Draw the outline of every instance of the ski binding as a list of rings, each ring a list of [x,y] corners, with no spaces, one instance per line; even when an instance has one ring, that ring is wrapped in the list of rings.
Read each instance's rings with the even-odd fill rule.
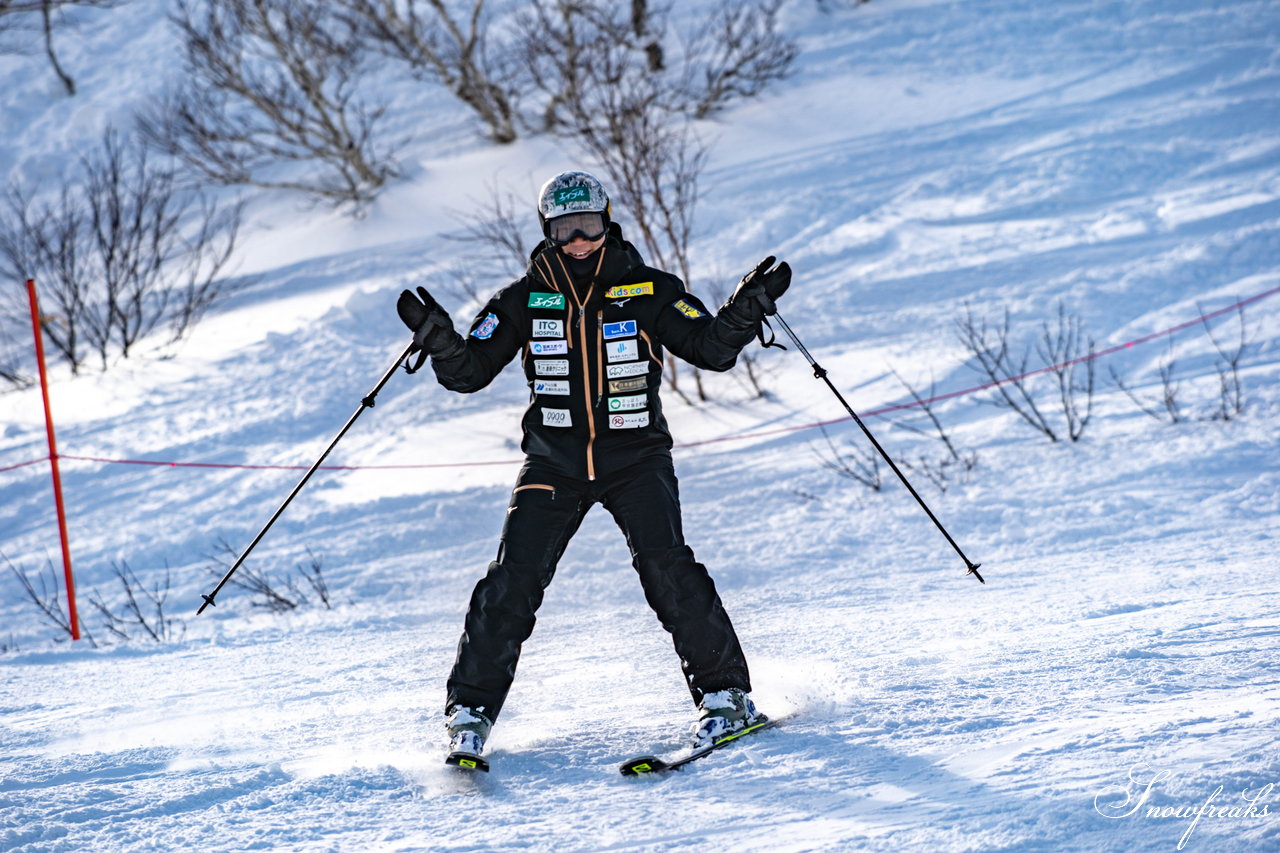
[[[620,772],[625,776],[635,776],[662,773],[680,768],[726,746],[747,735],[775,727],[780,722],[763,716],[758,722],[742,730],[726,735],[707,746],[698,748],[678,758],[666,759],[653,755],[646,755],[633,758],[620,765]]]

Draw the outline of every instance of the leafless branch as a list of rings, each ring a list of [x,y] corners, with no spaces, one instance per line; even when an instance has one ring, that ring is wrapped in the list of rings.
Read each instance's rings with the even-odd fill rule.
[[[467,243],[477,247],[482,254],[481,261],[490,263],[495,267],[494,274],[508,278],[518,277],[526,267],[532,247],[525,245],[525,224],[529,218],[527,207],[512,192],[502,190],[495,184],[490,184],[488,197],[476,212],[457,214],[465,226],[459,233],[445,235],[445,239]]]
[[[1113,381],[1139,409],[1157,421],[1167,420],[1174,425],[1185,420],[1178,397],[1180,386],[1174,378],[1175,360],[1173,354],[1172,340],[1170,340],[1168,356],[1158,367],[1157,371],[1161,382],[1161,392],[1159,400],[1154,403],[1139,396],[1136,391],[1123,381],[1113,366],[1108,367]]]
[[[67,10],[80,8],[109,9],[119,5],[124,0],[0,0],[0,35],[33,30],[39,28],[44,51],[54,71],[69,96],[77,93],[74,79],[63,69],[54,44],[54,31],[71,26],[66,14]],[[32,20],[38,16],[39,22],[38,26]]]
[[[933,428],[927,431],[902,420],[896,424],[915,433],[938,440],[947,452],[939,457],[921,454],[914,460],[903,462],[906,466],[922,472],[941,492],[946,492],[953,472],[959,471],[963,476],[971,473],[978,463],[977,451],[963,451],[958,448],[951,434],[943,424],[936,411],[932,399],[936,394],[936,385],[931,381],[928,397],[924,396],[910,383],[894,370],[895,377],[908,391],[917,404],[914,408],[924,413]]]
[[[474,112],[488,128],[490,138],[497,143],[509,143],[517,138],[516,121],[518,92],[517,63],[506,58],[512,53],[505,45],[490,50],[488,35],[491,23],[485,13],[485,0],[471,0],[469,15],[464,16],[439,0],[336,0],[335,4],[352,27],[385,55],[406,62],[418,77],[441,84]]]
[[[243,563],[229,581],[231,586],[241,589],[261,599],[250,602],[253,607],[265,609],[274,614],[290,612],[310,603],[308,596],[298,584],[298,578],[289,577],[282,584],[272,577],[269,571],[253,569],[248,563]],[[306,583],[325,609],[331,609],[331,595],[323,575],[321,559],[308,550],[309,564],[305,567],[295,566],[296,574]],[[239,555],[226,540],[219,539],[214,554],[210,556],[218,565],[209,569],[210,574],[220,578]]]
[[[1084,338],[1079,318],[1066,314],[1064,306],[1059,303],[1057,325],[1043,324],[1041,337],[1036,346],[1036,353],[1049,364],[1045,370],[1029,371],[1029,352],[1015,361],[1009,350],[1009,312],[1005,311],[1002,325],[997,330],[975,320],[969,307],[956,325],[960,341],[971,356],[970,366],[987,380],[996,395],[992,403],[1012,410],[1031,426],[1054,442],[1059,441],[1060,431],[1072,441],[1079,441],[1090,419],[1094,387],[1094,341]],[[1055,427],[1037,403],[1031,386],[1034,378],[1047,372],[1055,378],[1059,403],[1065,422],[1065,428]]]
[[[708,16],[706,28],[698,32],[684,50],[687,61],[683,86],[687,100],[687,110],[695,118],[702,119],[737,99],[755,97],[772,83],[785,77],[798,53],[797,45],[779,32],[777,19],[783,0],[766,0],[750,3],[725,0]]]
[[[113,573],[120,582],[123,598],[118,610],[110,606],[96,589],[89,597],[89,602],[99,614],[107,631],[121,641],[131,640],[131,632],[140,628],[146,637],[157,643],[175,641],[185,634],[185,621],[166,615],[164,609],[171,588],[171,572],[167,563],[163,576],[150,586],[141,581],[126,561],[112,563]]]
[[[824,427],[820,427],[827,447],[826,454],[816,448],[811,448],[824,467],[840,476],[860,483],[877,492],[881,490],[883,485],[880,468],[880,457],[872,448],[850,445],[850,452],[843,452],[837,447]]]
[[[1220,342],[1214,334],[1205,313],[1201,309],[1201,321],[1218,357],[1214,366],[1219,378],[1219,396],[1217,410],[1213,417],[1220,420],[1229,421],[1239,416],[1244,411],[1244,398],[1239,368],[1241,359],[1251,342],[1245,319],[1244,309],[1242,305],[1237,309],[1238,327],[1238,336],[1233,347],[1229,348]]]
[[[222,276],[235,248],[240,225],[241,205],[220,206],[200,192],[179,187],[172,172],[154,164],[143,145],[126,143],[113,130],[107,130],[99,151],[81,158],[78,180],[63,185],[56,199],[34,199],[18,184],[9,188],[0,217],[0,268],[15,279],[34,278],[40,290],[43,313],[40,323],[48,341],[77,371],[90,352],[97,354],[104,369],[112,356],[128,357],[136,343],[162,326],[168,329],[170,343],[181,339],[228,287]]]
[[[363,48],[358,34],[326,4],[267,0],[178,0],[172,19],[185,44],[187,80],[139,122],[147,139],[214,183],[291,190],[360,212],[397,170],[389,155],[376,146],[375,130],[385,110],[359,95]]]
[[[72,636],[70,619],[63,607],[62,583],[52,561],[47,561],[45,573],[36,573],[34,578],[26,571],[13,564],[6,556],[1,555],[10,570],[20,583],[28,599],[39,611],[45,620],[54,626],[60,633],[68,637]],[[78,619],[81,636],[89,642],[93,648],[97,645],[92,636],[85,626],[82,617]]]

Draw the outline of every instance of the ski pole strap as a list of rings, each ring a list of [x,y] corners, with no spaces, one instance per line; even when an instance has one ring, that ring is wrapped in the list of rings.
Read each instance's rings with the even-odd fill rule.
[[[760,323],[756,326],[756,334],[759,341],[763,348],[777,348],[787,350],[786,346],[776,342],[776,336],[767,317],[761,319]],[[765,339],[764,329],[768,327],[769,333],[768,341]]]
[[[412,355],[412,350],[405,358],[402,365],[407,374],[413,374],[419,371],[423,366],[428,356],[426,349],[418,349],[418,357],[411,367],[410,364],[410,359]]]

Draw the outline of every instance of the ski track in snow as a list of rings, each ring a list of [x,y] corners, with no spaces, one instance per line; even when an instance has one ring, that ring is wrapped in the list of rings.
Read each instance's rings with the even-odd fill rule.
[[[282,574],[318,556],[336,604],[272,617],[229,587],[212,613],[193,618],[219,541],[242,548],[299,477],[298,471],[176,469],[63,462],[82,613],[94,591],[114,601],[112,563],[126,561],[150,583],[173,569],[169,612],[186,622],[177,642],[58,645],[8,574],[0,590],[0,850],[575,850],[1174,851],[1219,851],[1280,850],[1280,743],[1280,556],[1278,552],[1280,296],[1246,309],[1245,416],[1226,423],[1209,419],[1219,398],[1214,345],[1198,327],[1100,360],[1094,415],[1082,441],[1051,443],[982,395],[945,401],[936,411],[978,466],[940,492],[919,465],[942,452],[918,410],[868,422],[989,582],[981,587],[888,470],[880,493],[832,473],[822,461],[866,446],[851,423],[764,437],[676,450],[690,544],[711,569],[751,659],[757,702],[785,725],[665,778],[622,779],[615,766],[632,753],[678,749],[692,711],[667,639],[646,607],[618,530],[596,509],[566,552],[489,749],[493,773],[469,778],[442,767],[442,693],[470,589],[492,556],[516,465],[320,473],[262,543],[250,564]],[[978,384],[952,326],[965,311],[996,325],[1008,309],[1015,347],[1029,346],[1061,300],[1103,348],[1155,332],[1280,285],[1279,10],[1267,0],[1135,0],[881,0],[850,10],[792,1],[783,18],[804,48],[794,77],[706,126],[717,141],[704,185],[695,287],[726,287],[764,253],[788,259],[799,273],[782,311],[857,410],[909,400],[899,379],[940,392]],[[259,276],[172,353],[143,354],[105,374],[55,375],[53,399],[63,454],[261,465],[312,461],[400,349],[393,293],[446,274],[463,250],[438,238],[450,217],[435,200],[495,175],[523,192],[570,156],[545,139],[496,150],[470,142],[468,120],[442,101],[406,175],[362,221],[260,202],[244,265]],[[136,1],[97,21],[62,57],[82,86],[74,103],[57,96],[41,57],[0,57],[0,92],[18,131],[0,144],[0,168],[36,179],[52,175],[172,59],[156,25],[162,3]],[[329,461],[351,466],[517,460],[522,379],[511,369],[480,396],[447,395],[426,378],[396,376]],[[836,419],[842,410],[795,352],[759,354],[771,396],[752,401],[734,377],[707,377],[716,401],[696,409],[665,399],[677,443]],[[57,557],[46,466],[0,473],[0,554],[31,569]],[[1129,775],[1160,778],[1147,805],[1172,809],[1263,795],[1271,813],[1252,817],[1124,816]],[[5,393],[0,465],[45,455],[38,392]],[[1152,401],[1171,358],[1188,422],[1157,424],[1110,384],[1111,367]],[[414,89],[395,88],[400,128],[415,124]],[[127,31],[147,60],[125,68],[116,47]],[[1235,341],[1236,317],[1214,322],[1219,342]],[[1060,418],[1046,377],[1036,382],[1050,416]],[[16,86],[36,67],[46,89]]]

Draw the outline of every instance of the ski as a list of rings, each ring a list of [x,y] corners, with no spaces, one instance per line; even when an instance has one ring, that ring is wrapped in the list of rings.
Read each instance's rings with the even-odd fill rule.
[[[702,758],[748,735],[777,726],[780,721],[763,717],[759,722],[740,731],[724,736],[708,746],[698,748],[678,758],[665,759],[654,755],[646,755],[633,758],[620,765],[620,772],[625,776],[634,776],[668,772]]]
[[[487,760],[478,755],[459,751],[448,753],[445,759],[446,765],[470,771],[489,772],[489,765]]]

